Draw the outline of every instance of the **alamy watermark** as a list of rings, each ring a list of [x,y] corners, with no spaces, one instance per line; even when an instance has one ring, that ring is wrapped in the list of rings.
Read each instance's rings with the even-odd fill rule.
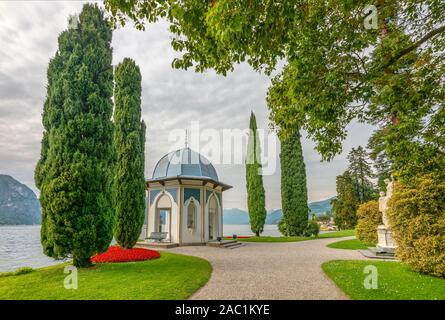
[[[363,273],[366,275],[363,284],[365,289],[378,289],[378,270],[376,266],[372,265],[368,265],[363,269]]]
[[[378,14],[377,7],[374,5],[369,5],[364,8],[362,12],[365,15],[364,20],[364,25],[365,29],[369,30],[370,29],[378,29]]]
[[[78,289],[78,271],[76,267],[72,265],[68,266],[67,265],[64,269],[64,273],[67,274],[68,274],[64,279],[64,288],[68,290],[74,290]]]
[[[170,132],[168,136],[168,140],[171,144],[169,152],[174,152],[184,145],[197,152],[209,160],[212,164],[219,165],[235,165],[252,164],[256,161],[261,161],[262,167],[259,174],[266,175],[274,175],[277,165],[277,157],[279,150],[277,135],[267,130],[259,129],[255,132],[248,129],[224,129],[220,130],[212,129],[200,129],[199,121],[192,121],[190,127],[186,134],[184,129],[175,129]],[[192,153],[185,157],[189,164],[198,164],[206,159],[197,157],[197,154]],[[175,164],[184,163],[184,155],[179,152],[173,154],[170,163]],[[257,143],[254,148],[253,138],[256,133]]]

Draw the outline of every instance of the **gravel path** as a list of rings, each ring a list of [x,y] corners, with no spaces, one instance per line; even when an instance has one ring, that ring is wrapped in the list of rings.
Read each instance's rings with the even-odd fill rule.
[[[209,247],[180,247],[168,250],[174,252],[201,257],[209,261],[214,268],[209,282],[194,294],[190,299],[213,299],[217,300],[236,299],[349,299],[322,271],[321,264],[326,261],[338,259],[365,259],[358,251],[326,248],[326,244],[354,237],[314,240],[299,242],[277,243],[248,243],[244,246],[236,249],[225,249]]]

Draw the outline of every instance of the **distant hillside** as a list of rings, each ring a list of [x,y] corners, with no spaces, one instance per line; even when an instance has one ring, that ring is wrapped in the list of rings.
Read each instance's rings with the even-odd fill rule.
[[[226,224],[249,224],[249,217],[248,212],[240,209],[233,208],[224,210],[223,223]],[[308,205],[312,213],[319,215],[331,210],[331,201],[336,198],[334,197],[328,199],[320,201],[309,203]],[[266,224],[278,224],[282,217],[282,209],[279,209],[268,212],[266,219]]]
[[[39,202],[34,192],[30,188],[23,184],[22,184],[10,176],[0,174],[0,225],[26,225],[41,224],[41,212]]]
[[[249,224],[249,216],[247,212],[240,209],[232,208],[234,209],[225,209],[223,215],[223,224]]]
[[[266,218],[266,224],[278,224],[278,223],[281,219],[283,214],[282,213],[282,209],[279,209],[269,212]]]
[[[309,207],[312,213],[314,213],[317,215],[319,215],[326,212],[331,211],[332,207],[331,205],[331,201],[337,197],[332,197],[330,198],[325,200],[309,203]]]

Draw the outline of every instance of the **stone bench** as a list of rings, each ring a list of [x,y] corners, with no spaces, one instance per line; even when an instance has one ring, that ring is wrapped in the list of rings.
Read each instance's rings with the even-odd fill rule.
[[[146,239],[158,241],[159,242],[166,239],[168,233],[166,232],[151,232],[150,236]]]

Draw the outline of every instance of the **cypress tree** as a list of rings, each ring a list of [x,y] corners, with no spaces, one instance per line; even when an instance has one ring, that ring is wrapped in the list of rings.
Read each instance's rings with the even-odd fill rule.
[[[96,5],[86,4],[78,18],[72,18],[69,29],[63,32],[58,39],[59,48],[55,56],[50,62],[48,69],[47,99],[45,103],[42,122],[45,130],[42,141],[41,158],[36,168],[35,177],[36,183],[41,193],[42,217],[41,240],[45,254],[51,257],[58,258],[72,257],[74,265],[80,267],[89,266],[91,256],[107,249],[112,239],[114,212],[112,205],[113,127],[111,120],[112,112],[113,73],[112,64],[112,51],[111,47],[112,31],[102,12]]]
[[[283,230],[286,236],[295,236],[302,235],[308,224],[308,217],[309,211],[308,204],[306,174],[300,138],[300,134],[298,131],[290,135],[281,138],[281,150],[280,154],[281,172],[281,192],[283,216],[283,222],[284,226]]]
[[[113,196],[117,219],[114,231],[114,236],[118,244],[124,248],[132,248],[136,243],[139,237],[144,220],[145,198],[145,188],[144,167],[145,157],[144,153],[145,147],[145,125],[141,118],[141,74],[139,68],[132,59],[127,58],[116,67],[115,78],[115,103],[114,120],[115,124],[114,143],[117,159],[114,181],[114,196]]]
[[[265,199],[265,191],[263,185],[263,179],[261,171],[260,144],[257,128],[256,117],[252,111],[250,118],[250,130],[247,148],[246,165],[246,181],[247,189],[248,207],[251,229],[258,237],[263,231],[266,218]]]

